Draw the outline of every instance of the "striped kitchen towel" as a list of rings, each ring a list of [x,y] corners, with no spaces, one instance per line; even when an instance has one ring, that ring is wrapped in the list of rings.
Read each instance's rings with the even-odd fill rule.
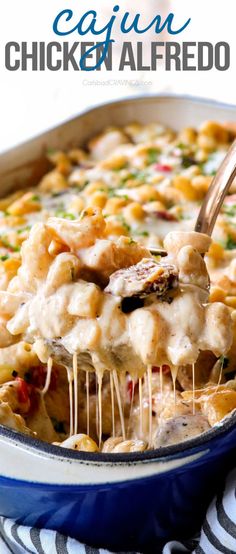
[[[162,554],[179,554],[184,553],[191,554],[236,554],[236,469],[227,478],[224,490],[213,500],[207,512],[205,521],[202,528],[200,537],[198,541],[194,540],[181,543],[178,541],[172,541],[167,543],[162,550]],[[33,554],[112,554],[103,549],[98,549],[83,545],[74,539],[64,536],[57,532],[45,529],[41,530],[19,525],[12,520],[1,516],[0,521],[0,554],[24,554],[28,553]],[[156,549],[152,554],[161,554],[161,551]]]

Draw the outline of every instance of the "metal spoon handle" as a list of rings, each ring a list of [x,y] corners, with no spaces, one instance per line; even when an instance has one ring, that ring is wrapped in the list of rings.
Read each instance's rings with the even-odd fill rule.
[[[229,150],[214,178],[201,207],[195,226],[195,231],[197,232],[204,233],[211,236],[216,220],[226,195],[236,174],[236,140],[235,140]]]

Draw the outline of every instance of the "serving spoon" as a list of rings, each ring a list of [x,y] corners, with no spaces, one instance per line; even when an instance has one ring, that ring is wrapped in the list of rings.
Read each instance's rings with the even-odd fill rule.
[[[236,140],[234,140],[219,168],[211,184],[202,204],[200,211],[197,218],[194,230],[196,232],[207,234],[209,237],[212,234],[216,220],[222,206],[225,197],[236,175]],[[154,247],[150,247],[150,252],[154,255],[167,256],[167,252],[163,249],[159,249]]]

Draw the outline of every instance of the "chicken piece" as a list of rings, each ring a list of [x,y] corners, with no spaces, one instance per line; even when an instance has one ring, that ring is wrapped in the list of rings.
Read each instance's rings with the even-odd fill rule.
[[[152,259],[143,259],[141,262],[128,268],[119,270],[111,275],[109,283],[104,291],[118,296],[125,297],[138,296],[142,298],[154,292],[158,296],[162,296],[170,289],[177,287],[178,279],[178,274],[177,270],[173,265],[157,262]]]
[[[74,316],[90,318],[94,318],[99,316],[99,309],[102,298],[102,293],[98,286],[93,283],[89,283],[80,279],[79,281],[75,283],[73,287],[73,291],[70,297],[70,301],[68,307],[68,313]]]
[[[208,423],[207,418],[199,414],[194,415],[192,414],[185,415],[176,417],[162,421],[154,440],[154,448],[157,448],[173,444],[177,444],[183,442],[201,434],[211,429]]]
[[[85,275],[87,270],[96,278],[101,285],[107,285],[110,275],[119,269],[128,267],[141,261],[142,259],[151,257],[150,252],[144,247],[138,244],[127,237],[120,237],[117,242],[115,242],[108,240],[98,240],[92,247],[79,252],[79,256],[85,268]]]
[[[80,219],[75,221],[54,217],[50,217],[46,223],[46,227],[52,236],[68,246],[73,252],[77,252],[78,249],[87,248],[95,243],[96,238],[101,238],[105,229],[106,224],[101,211],[99,208],[89,208],[82,213]]]
[[[29,435],[33,436],[34,434],[26,425],[24,420],[22,416],[17,414],[14,414],[8,403],[4,402],[0,402],[0,424],[17,431]]]
[[[236,410],[236,390],[227,390],[227,382],[224,390],[219,390],[207,397],[201,402],[201,406],[202,412],[207,418],[211,426],[218,424],[225,416],[234,410]]]
[[[177,258],[177,263],[179,270],[179,279],[182,283],[187,284],[192,284],[200,287],[205,289],[209,289],[210,281],[205,262],[204,261],[200,253],[191,246],[186,246],[182,247],[178,253]]]

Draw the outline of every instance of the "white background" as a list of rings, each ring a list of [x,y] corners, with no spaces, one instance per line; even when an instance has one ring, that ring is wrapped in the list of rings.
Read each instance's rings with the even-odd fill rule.
[[[136,94],[162,92],[187,93],[220,100],[231,103],[236,103],[236,53],[235,22],[236,4],[235,0],[134,0],[84,0],[1,0],[0,11],[0,150],[4,150],[13,145],[77,113],[87,107],[106,100]],[[173,39],[183,41],[208,41],[212,42],[225,41],[229,42],[231,47],[231,68],[226,72],[219,72],[215,70],[208,72],[166,72],[161,69],[156,72],[137,73],[112,71],[112,75],[106,71],[96,72],[31,72],[8,72],[4,67],[4,51],[5,43],[11,41],[42,41],[49,42],[57,39],[52,30],[52,22],[61,9],[72,8],[77,20],[88,9],[96,9],[99,14],[100,26],[109,20],[115,3],[120,3],[121,11],[141,12],[144,22],[148,22],[157,14],[165,14],[172,10],[176,15],[176,23],[182,24],[188,17],[192,18],[191,24],[184,32]],[[166,36],[150,33],[144,39],[147,57],[150,40],[166,40]],[[71,35],[70,42],[79,40],[78,35]],[[118,42],[120,37],[116,28],[114,32]],[[112,77],[112,85],[106,84]]]

